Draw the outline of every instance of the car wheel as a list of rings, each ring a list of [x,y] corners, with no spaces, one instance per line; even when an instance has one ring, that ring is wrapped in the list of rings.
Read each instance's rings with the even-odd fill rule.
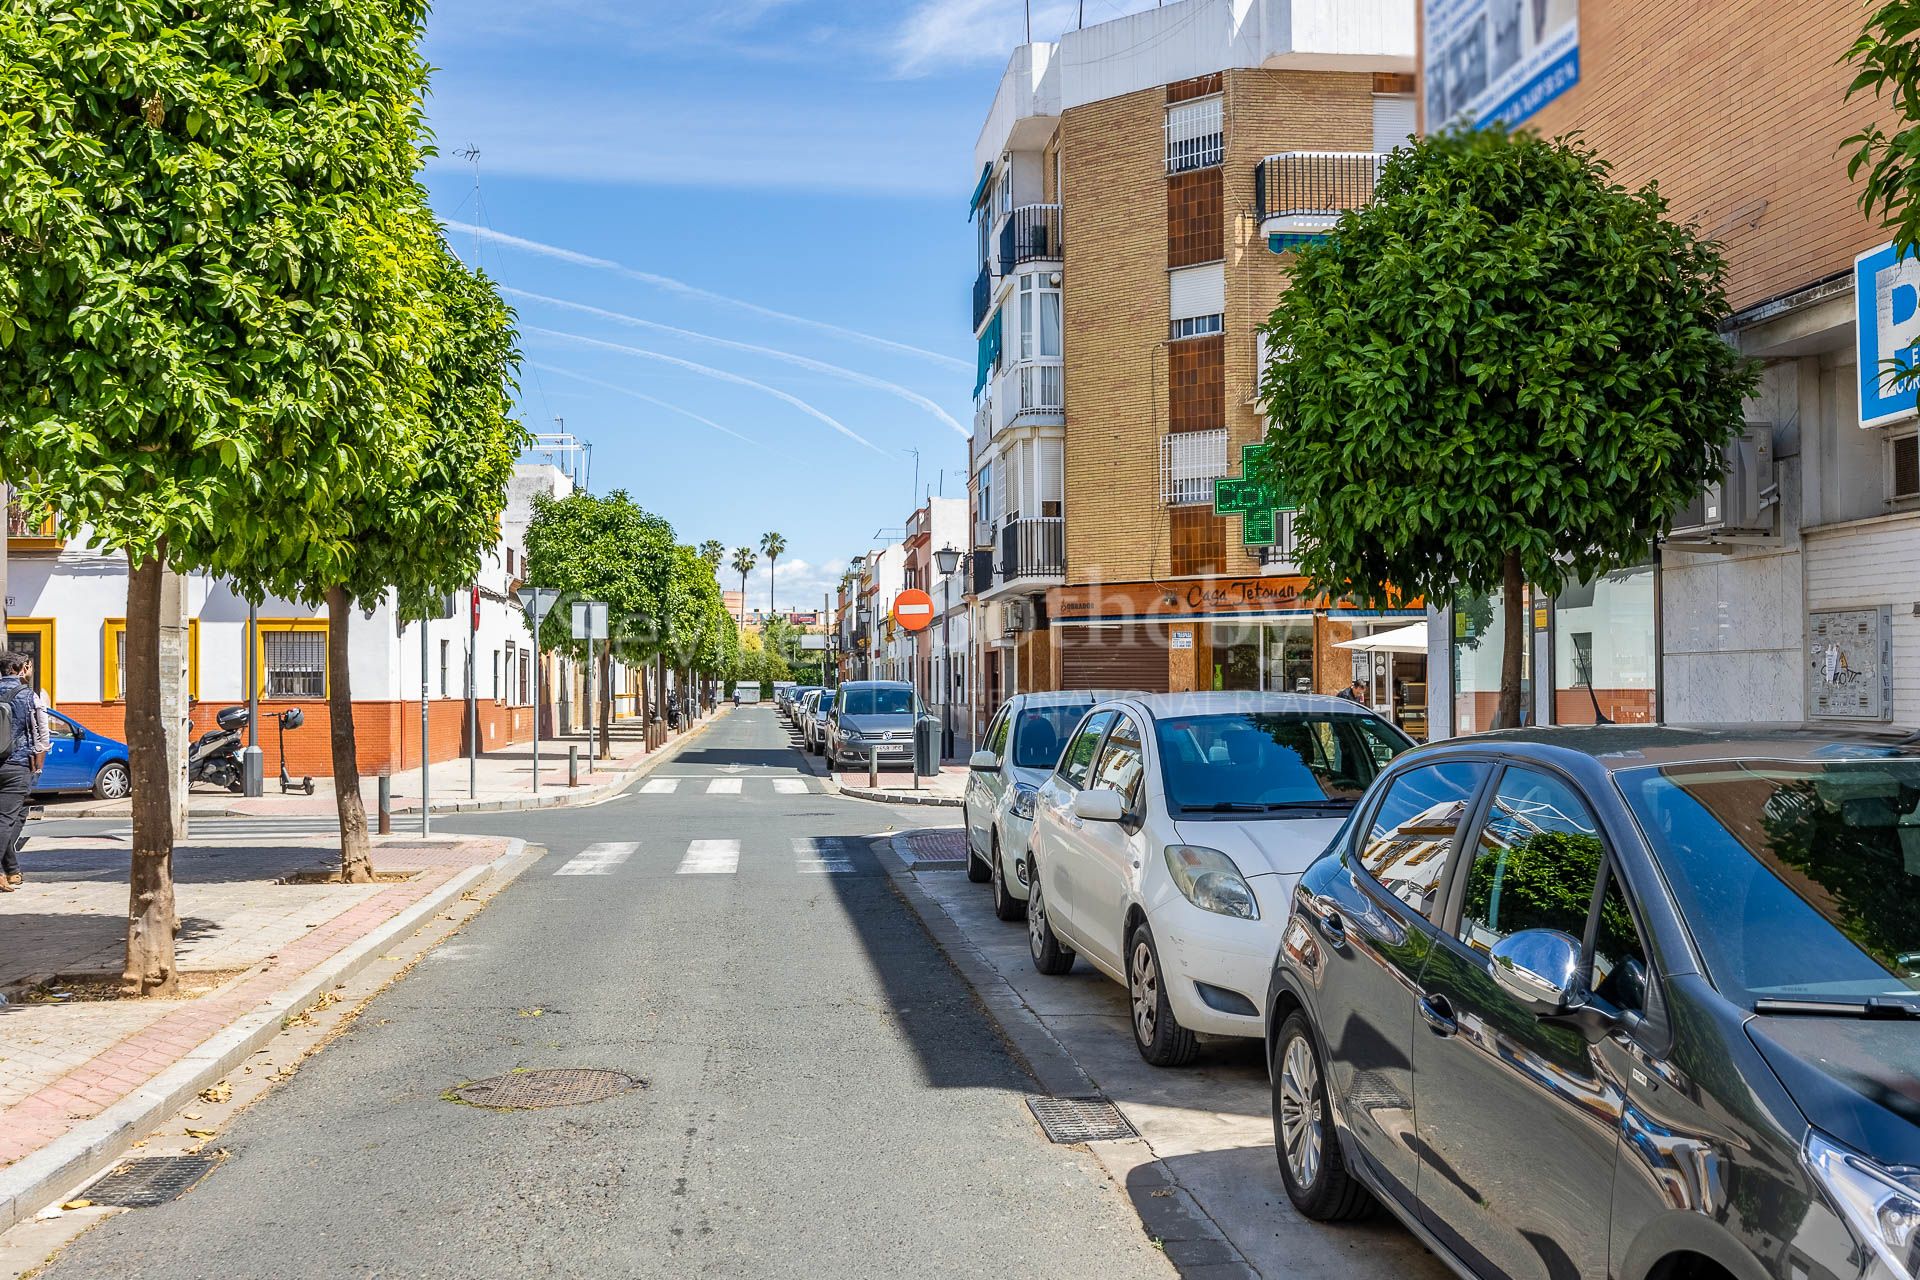
[[[92,793],[97,799],[114,800],[129,797],[131,790],[130,771],[125,763],[115,761],[106,765],[97,773],[92,786]]]
[[[1072,969],[1076,953],[1055,935],[1048,918],[1042,890],[1040,876],[1036,865],[1031,873],[1030,892],[1027,912],[1030,953],[1035,968],[1041,973],[1051,975],[1064,975]]]
[[[1010,894],[1006,884],[1006,870],[997,832],[992,837],[991,880],[994,910],[997,919],[1009,922],[1016,922],[1026,918],[1028,903]]]
[[[1144,1059],[1154,1066],[1173,1067],[1187,1065],[1197,1054],[1198,1042],[1193,1032],[1180,1024],[1172,1011],[1166,990],[1165,978],[1150,929],[1144,921],[1135,927],[1128,945],[1128,985],[1131,1002],[1131,1023],[1137,1048]]]
[[[1272,1071],[1273,1095],[1272,1111],[1276,1149],[1281,1175],[1291,1202],[1305,1217],[1320,1221],[1348,1221],[1366,1217],[1376,1205],[1371,1193],[1346,1169],[1343,1154],[1333,1128],[1322,1060],[1305,1012],[1296,1010],[1285,1022],[1277,1039]]]

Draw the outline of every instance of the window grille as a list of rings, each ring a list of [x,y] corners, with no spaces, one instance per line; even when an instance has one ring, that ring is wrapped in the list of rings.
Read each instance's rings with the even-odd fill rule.
[[[1224,159],[1222,98],[1214,96],[1182,103],[1168,108],[1166,122],[1166,149],[1167,171],[1171,174],[1220,165]]]
[[[1920,436],[1908,435],[1890,440],[1892,497],[1901,500],[1920,497]]]
[[[1227,475],[1227,434],[1224,428],[1204,431],[1172,433],[1163,437],[1161,443],[1161,503],[1170,506],[1212,504],[1214,497],[1214,481]]]
[[[319,698],[325,696],[325,633],[317,631],[270,631],[262,634],[263,661],[266,671],[266,696],[270,699]]]

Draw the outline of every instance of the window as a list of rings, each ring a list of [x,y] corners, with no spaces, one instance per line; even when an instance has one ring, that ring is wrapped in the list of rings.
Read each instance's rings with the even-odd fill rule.
[[[1654,567],[1648,563],[1607,574],[1590,583],[1569,585],[1553,600],[1554,672],[1554,722],[1559,724],[1652,723],[1656,712],[1656,631]]]
[[[1235,712],[1174,717],[1156,723],[1156,734],[1168,804],[1176,812],[1281,816],[1289,811],[1338,809],[1353,806],[1388,762],[1411,745],[1406,739],[1370,714],[1333,715],[1292,712]]]
[[[1061,290],[1040,273],[1025,273],[1019,279],[1020,358],[1024,360],[1061,358]]]
[[[1161,439],[1161,501],[1168,506],[1211,505],[1214,499],[1214,481],[1228,474],[1228,444],[1226,429],[1169,433]]]
[[[491,667],[492,677],[491,696],[497,703],[502,697],[502,678],[501,655],[500,650],[493,650],[491,657]]]
[[[1221,164],[1224,150],[1222,98],[1215,96],[1180,103],[1166,109],[1166,160],[1168,173],[1178,173]]]
[[[506,644],[504,662],[504,687],[501,694],[502,700],[511,705],[517,702],[518,689],[516,683],[517,664],[515,643],[510,640]]]
[[[985,749],[991,752],[997,757],[1004,757],[1010,722],[1010,718],[1007,709],[1003,707],[995,716],[988,728],[985,738]]]
[[[103,629],[103,676],[102,693],[104,702],[124,700],[126,659],[125,623],[123,619],[107,619]],[[187,678],[189,698],[199,698],[199,619],[189,619],[188,626]]]
[[[1463,599],[1452,608],[1453,735],[1464,735],[1493,729],[1499,700],[1506,609],[1503,593],[1491,597]],[[1529,606],[1522,628],[1522,672],[1521,713],[1523,723],[1532,723],[1532,611]]]
[[[1092,776],[1094,787],[1112,790],[1120,794],[1129,813],[1138,813],[1143,789],[1145,766],[1141,731],[1131,717],[1120,715],[1116,720]]]
[[[1014,763],[1022,768],[1051,769],[1058,763],[1063,745],[1082,716],[1091,709],[1092,702],[1087,702],[1028,707],[1022,711],[1014,735]]]
[[[1648,967],[1645,950],[1618,877],[1609,873],[1607,890],[1603,900],[1590,980],[1596,994],[1621,1010],[1644,1012],[1648,1006],[1646,998]]]
[[[1890,498],[1897,501],[1920,498],[1920,435],[1909,434],[1888,439]]]
[[[1451,762],[1411,769],[1393,781],[1367,825],[1358,858],[1363,868],[1394,897],[1429,919],[1435,917],[1442,877],[1455,841],[1490,767],[1476,762]]]
[[[531,674],[531,652],[521,648],[519,655],[518,682],[519,686],[518,701],[520,705],[530,705],[533,701],[533,684]]]
[[[25,655],[31,661],[31,672],[27,682],[34,691],[44,694],[49,703],[56,703],[54,621],[50,619],[11,617],[6,619],[5,649]]]
[[[57,715],[47,715],[46,719],[50,744],[62,742],[72,742],[77,740],[78,735],[74,727]]]
[[[326,621],[317,619],[308,621],[261,623],[259,639],[264,696],[269,699],[315,699],[326,697]]]
[[[1583,939],[1605,854],[1597,823],[1585,801],[1564,781],[1534,770],[1511,766],[1503,773],[1468,869],[1459,938],[1485,953],[1502,939],[1527,929],[1549,929]]]
[[[1115,712],[1103,711],[1089,716],[1071,738],[1060,759],[1057,772],[1062,779],[1077,789],[1086,785],[1094,756],[1102,736],[1115,717]]]
[[[1200,316],[1173,320],[1170,325],[1169,338],[1174,341],[1223,333],[1223,315],[1217,314]]]
[[[449,667],[450,641],[443,638],[439,643],[439,689],[441,698],[448,697],[450,692]]]

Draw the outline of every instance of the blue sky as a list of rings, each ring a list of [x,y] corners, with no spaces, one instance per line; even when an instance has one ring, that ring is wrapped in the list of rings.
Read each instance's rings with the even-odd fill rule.
[[[778,587],[781,607],[811,606],[879,529],[900,527],[912,504],[916,448],[922,487],[964,495],[973,357],[967,300],[977,262],[965,209],[974,140],[1009,51],[1022,37],[1022,0],[837,0],[748,0],[706,5],[647,0],[438,0],[424,48],[436,71],[428,112],[442,152],[427,181],[455,251],[494,275],[519,313],[523,341],[522,412],[531,429],[550,430],[554,417],[594,444],[593,488],[623,488],[671,521],[682,540],[748,544],[775,528],[788,539]],[[1076,0],[1034,0],[1034,37],[1046,40],[1076,20]],[[1086,0],[1087,23],[1148,6],[1153,0]],[[766,600],[765,565],[748,588],[750,601]]]

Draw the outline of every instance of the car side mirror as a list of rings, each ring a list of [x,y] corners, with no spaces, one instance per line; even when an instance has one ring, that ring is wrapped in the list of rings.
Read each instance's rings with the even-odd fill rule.
[[[1566,933],[1548,929],[1529,929],[1507,936],[1494,945],[1490,954],[1493,980],[1498,988],[1537,1017],[1554,1017],[1586,1002],[1580,967],[1581,943]]]
[[[989,750],[978,750],[971,754],[968,761],[969,769],[975,772],[991,773],[998,771],[1000,763],[999,757]]]
[[[1121,794],[1109,789],[1100,788],[1082,790],[1075,793],[1069,806],[1074,816],[1085,821],[1119,823],[1125,816],[1125,804]]]

